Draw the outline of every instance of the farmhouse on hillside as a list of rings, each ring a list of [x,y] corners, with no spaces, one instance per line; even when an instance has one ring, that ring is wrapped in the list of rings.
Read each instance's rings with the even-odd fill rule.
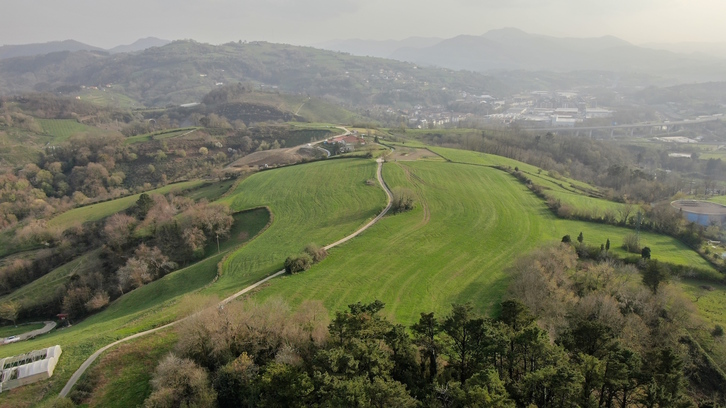
[[[342,135],[327,140],[325,144],[331,144],[336,143],[340,145],[339,152],[350,152],[354,151],[356,146],[365,145],[365,141],[362,137],[353,135]]]

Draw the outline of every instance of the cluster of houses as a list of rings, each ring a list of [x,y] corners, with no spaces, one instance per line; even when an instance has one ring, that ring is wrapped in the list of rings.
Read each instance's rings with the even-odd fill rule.
[[[432,128],[455,127],[461,122],[467,120],[483,120],[487,122],[506,124],[515,123],[522,127],[573,127],[577,124],[588,119],[608,118],[613,116],[613,111],[599,106],[595,97],[574,92],[562,91],[554,92],[536,91],[499,99],[487,94],[478,94],[462,92],[456,102],[466,112],[453,112],[450,107],[433,106],[427,107],[417,106],[409,110],[401,110],[397,113],[406,118],[408,128]]]
[[[596,98],[574,92],[553,92],[538,91],[527,94],[515,95],[507,105],[507,109],[489,116],[495,117],[506,123],[516,123],[523,127],[573,127],[587,119],[610,118],[614,112],[608,109],[598,107]]]

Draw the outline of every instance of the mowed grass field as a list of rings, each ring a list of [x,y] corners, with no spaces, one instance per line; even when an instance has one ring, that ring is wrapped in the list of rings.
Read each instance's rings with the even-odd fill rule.
[[[80,223],[99,220],[124,210],[134,205],[142,193],[103,202],[89,205],[72,209],[61,214],[51,219],[48,224],[51,226],[63,229],[67,228],[77,223]],[[147,191],[146,194],[165,194],[177,190],[188,190],[200,186],[205,183],[202,179],[172,184],[153,190]]]
[[[221,201],[236,210],[259,206],[269,206],[275,219],[265,234],[231,255],[224,263],[222,276],[209,291],[224,297],[281,269],[286,257],[300,253],[308,243],[327,245],[353,232],[368,220],[373,218],[384,208],[386,201],[384,191],[377,185],[367,185],[366,180],[375,180],[376,163],[372,160],[350,159],[339,159],[283,168],[258,173],[249,177]]]
[[[296,166],[258,173],[243,181],[224,201],[237,210],[268,206],[273,212],[274,220],[266,231],[239,249],[226,262],[242,268],[226,269],[224,274],[217,282],[210,284],[218,272],[218,264],[231,250],[222,243],[222,254],[216,254],[216,245],[209,248],[210,257],[187,268],[174,272],[155,282],[133,291],[112,303],[107,309],[67,329],[57,330],[51,334],[38,339],[6,346],[0,349],[0,356],[12,355],[60,343],[64,350],[63,362],[56,370],[51,387],[40,383],[24,387],[21,394],[0,394],[0,406],[23,406],[25,401],[37,394],[46,395],[57,394],[67,380],[83,361],[98,348],[117,339],[176,320],[189,306],[189,293],[199,292],[210,300],[238,290],[266,275],[281,268],[286,256],[300,252],[308,242],[330,243],[349,234],[378,213],[385,205],[385,195],[379,187],[366,185],[366,180],[375,178],[376,163],[372,161],[351,159]],[[239,224],[250,230],[245,233],[233,231],[232,237],[251,239],[269,220],[265,209],[245,213],[257,221],[248,220]]]
[[[508,173],[487,166],[436,161],[385,163],[383,176],[391,187],[408,187],[417,194],[416,207],[412,212],[388,216],[358,237],[332,250],[328,258],[305,273],[274,279],[251,297],[261,299],[279,296],[295,305],[307,299],[321,299],[331,313],[350,303],[379,299],[387,303],[386,313],[400,323],[409,324],[417,320],[420,312],[447,313],[452,302],[471,302],[482,312],[495,313],[508,283],[507,268],[518,255],[545,243],[558,242],[565,233],[575,237],[582,231],[586,243],[599,245],[609,238],[614,252],[624,253],[618,246],[631,230],[603,225],[561,220],[554,217],[544,203]],[[175,320],[186,306],[188,293],[197,292],[210,298],[222,298],[281,269],[286,256],[299,253],[307,243],[329,244],[349,234],[377,214],[385,204],[385,195],[378,185],[367,185],[366,180],[375,180],[376,163],[371,160],[347,159],[324,161],[260,172],[248,177],[220,201],[237,211],[266,205],[275,217],[266,231],[240,248],[230,251],[239,242],[222,247],[222,254],[214,254],[216,248],[211,248],[207,259],[130,293],[116,301],[105,310],[68,329],[58,330],[43,338],[0,348],[0,357],[57,344],[64,347],[64,357],[51,383],[41,383],[23,388],[22,394],[0,395],[0,406],[18,406],[36,393],[56,393],[85,358],[98,348],[116,339]],[[669,262],[708,267],[704,260],[674,239],[651,234],[642,234],[643,244],[651,247],[654,258]],[[251,230],[267,223],[267,219],[252,211],[245,225]],[[217,273],[217,264],[223,260],[222,275],[215,283],[208,285]],[[244,236],[241,231],[231,235],[238,238]]]
[[[582,231],[587,244],[599,245],[611,239],[611,252],[627,255],[619,246],[632,230],[604,225],[558,219],[551,214],[542,201],[507,173],[493,168],[455,163],[420,161],[401,163],[386,163],[384,170],[385,181],[392,187],[400,186],[412,189],[417,195],[416,208],[411,212],[387,217],[357,238],[339,248],[333,249],[327,259],[306,272],[272,281],[254,296],[261,298],[280,297],[295,304],[307,299],[320,299],[330,311],[340,310],[350,303],[379,299],[387,304],[385,311],[399,323],[410,324],[417,320],[420,312],[447,313],[451,303],[471,302],[482,312],[495,313],[508,283],[506,269],[518,255],[543,244],[559,242],[564,235],[569,234],[574,238]],[[710,268],[706,261],[675,239],[654,234],[641,233],[641,243],[652,248],[654,258],[673,263]]]
[[[102,130],[80,123],[74,119],[36,119],[43,129],[44,132],[54,137],[50,142],[53,143],[59,143],[68,139],[72,136],[79,133],[83,133],[91,131],[100,131]]]
[[[517,168],[531,179],[533,183],[543,187],[548,195],[560,200],[564,204],[580,212],[597,216],[602,216],[606,210],[616,214],[625,205],[615,202],[589,196],[587,192],[599,190],[595,187],[583,182],[562,176],[553,177],[549,172],[541,170],[535,166],[504,157],[477,152],[455,149],[432,147],[431,150],[454,162],[467,163],[488,166],[508,166],[512,168]]]

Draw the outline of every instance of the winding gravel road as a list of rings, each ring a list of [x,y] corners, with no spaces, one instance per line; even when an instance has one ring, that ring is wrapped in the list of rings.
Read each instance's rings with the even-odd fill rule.
[[[144,336],[173,326],[187,318],[184,318],[159,327],[138,333],[121,339],[107,345],[99,349],[95,352],[86,360],[82,364],[71,377],[59,394],[62,397],[66,397],[73,387],[88,368],[101,354],[110,348],[124,342]],[[382,172],[383,158],[377,158],[377,179],[387,196],[387,205],[375,218],[351,234],[331,244],[324,247],[327,250],[349,241],[379,221],[390,209],[392,205],[392,193],[383,179]],[[263,284],[285,273],[283,269],[241,290],[221,301],[219,305],[224,305],[228,303],[242,295],[251,291]]]

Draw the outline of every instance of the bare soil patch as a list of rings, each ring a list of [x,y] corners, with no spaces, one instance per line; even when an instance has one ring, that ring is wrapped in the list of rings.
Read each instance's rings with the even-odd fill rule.
[[[430,159],[441,158],[440,156],[432,152],[427,149],[415,148],[401,147],[397,147],[391,154],[389,160],[396,161],[412,161],[422,159]]]
[[[303,146],[297,146],[297,147],[276,149],[254,152],[230,164],[228,167],[241,169],[246,168],[256,168],[262,166],[274,167],[292,164],[308,160],[316,159],[324,157],[325,153],[321,150],[313,147]]]
[[[678,209],[692,213],[708,215],[726,215],[726,206],[715,203],[704,201],[686,200],[673,201],[672,206]]]

